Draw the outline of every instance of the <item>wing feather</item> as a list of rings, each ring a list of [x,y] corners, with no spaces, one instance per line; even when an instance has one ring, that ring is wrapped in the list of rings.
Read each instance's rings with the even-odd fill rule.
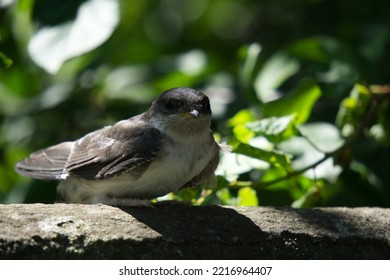
[[[20,161],[15,165],[15,169],[18,173],[22,175],[39,179],[46,179],[48,180],[59,179],[63,172],[69,155],[74,142],[66,142],[32,153],[29,157]]]
[[[36,152],[16,164],[15,169],[19,174],[39,179],[46,179],[53,180],[64,179],[70,176],[75,175],[85,179],[95,180],[108,178],[119,175],[126,171],[137,169],[137,174],[144,171],[148,165],[157,155],[161,147],[161,140],[162,136],[158,129],[148,126],[139,116],[128,120],[119,122],[113,126],[109,126],[93,132],[74,142],[65,142]]]
[[[118,122],[115,126],[105,128],[88,135],[76,142],[70,154],[66,167],[66,171],[70,174],[74,174],[87,179],[101,179],[108,178],[119,175],[123,172],[132,170],[142,165],[150,163],[156,156],[161,147],[161,136],[158,130],[146,125],[144,122],[133,120]]]

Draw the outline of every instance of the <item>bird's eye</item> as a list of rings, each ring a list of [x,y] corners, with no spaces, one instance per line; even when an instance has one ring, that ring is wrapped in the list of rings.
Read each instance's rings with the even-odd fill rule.
[[[170,110],[174,109],[175,106],[173,105],[175,105],[173,101],[168,100],[164,102],[163,105],[166,110]]]
[[[166,112],[172,112],[177,111],[181,104],[182,103],[178,100],[165,100],[163,103],[163,107]]]

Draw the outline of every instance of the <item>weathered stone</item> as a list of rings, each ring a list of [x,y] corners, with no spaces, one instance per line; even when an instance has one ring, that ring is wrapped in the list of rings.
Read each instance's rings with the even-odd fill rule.
[[[45,204],[17,204],[13,205],[0,205],[0,259],[7,259],[390,259],[390,209],[374,208],[325,208],[303,209],[264,207],[194,207],[179,205],[157,205],[153,208],[117,208],[103,205]]]

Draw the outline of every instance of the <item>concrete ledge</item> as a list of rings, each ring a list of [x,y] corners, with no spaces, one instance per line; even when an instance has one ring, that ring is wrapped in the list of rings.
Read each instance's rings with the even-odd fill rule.
[[[176,205],[158,205],[154,208],[117,208],[103,205],[41,204],[19,205],[0,205],[0,259],[7,259],[390,259],[390,209],[374,208],[327,208],[305,209],[259,207],[195,207]]]

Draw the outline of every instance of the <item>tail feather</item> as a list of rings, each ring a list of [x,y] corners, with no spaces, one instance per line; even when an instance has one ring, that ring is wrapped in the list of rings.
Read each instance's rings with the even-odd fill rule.
[[[66,173],[64,171],[67,161],[73,145],[73,142],[66,142],[38,151],[32,154],[28,157],[18,162],[15,166],[15,171],[21,175],[30,177],[38,179],[53,180],[63,179],[66,178]]]

